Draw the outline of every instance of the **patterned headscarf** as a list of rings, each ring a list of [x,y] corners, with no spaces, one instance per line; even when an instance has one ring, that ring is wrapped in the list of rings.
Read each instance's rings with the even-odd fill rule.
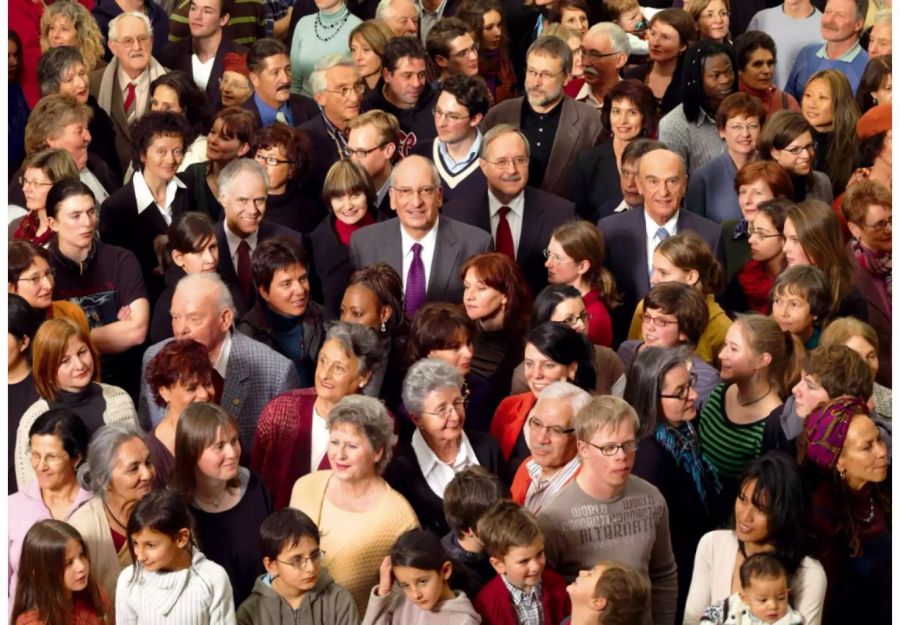
[[[843,449],[851,419],[858,414],[870,414],[864,398],[852,396],[842,396],[815,409],[806,420],[805,426],[808,436],[807,457],[816,464],[825,469],[833,469]]]

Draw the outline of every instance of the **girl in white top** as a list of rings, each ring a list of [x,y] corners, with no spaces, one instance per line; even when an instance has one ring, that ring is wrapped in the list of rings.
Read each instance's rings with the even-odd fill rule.
[[[117,625],[234,625],[236,621],[232,587],[224,569],[204,556],[194,545],[193,519],[184,501],[174,491],[153,491],[136,505],[128,521],[128,546],[135,563],[123,570],[118,579],[115,608]]]

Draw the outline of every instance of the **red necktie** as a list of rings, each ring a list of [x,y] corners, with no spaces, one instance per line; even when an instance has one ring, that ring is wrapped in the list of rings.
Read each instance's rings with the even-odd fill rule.
[[[135,109],[136,92],[134,83],[129,82],[126,87],[126,95],[124,103],[124,110],[126,119],[130,119]]]
[[[502,206],[499,210],[499,217],[495,240],[495,248],[496,252],[506,254],[509,258],[515,262],[515,249],[510,226],[506,215],[512,210],[507,206]]]
[[[245,303],[249,306],[252,290],[252,281],[251,264],[250,247],[246,240],[242,240],[238,247],[237,278]]]

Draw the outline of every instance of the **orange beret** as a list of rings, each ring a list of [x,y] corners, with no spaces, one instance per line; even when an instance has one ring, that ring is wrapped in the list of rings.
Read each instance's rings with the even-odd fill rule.
[[[857,134],[860,139],[865,139],[892,129],[892,113],[890,104],[880,104],[873,107],[860,118],[857,124]]]

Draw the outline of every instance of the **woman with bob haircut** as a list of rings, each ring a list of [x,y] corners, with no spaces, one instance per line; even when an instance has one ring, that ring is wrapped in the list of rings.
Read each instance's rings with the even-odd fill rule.
[[[174,70],[158,77],[150,84],[150,111],[156,111],[178,113],[185,117],[191,132],[185,135],[183,158],[178,168],[179,173],[185,171],[189,166],[206,160],[207,136],[210,129],[211,114],[205,91],[201,90],[193,81],[191,76],[180,70]]]
[[[74,161],[69,153],[61,149],[49,149],[40,151],[25,158],[22,164],[22,175],[20,181],[25,198],[26,215],[12,220],[8,224],[9,240],[24,240],[42,246],[48,246],[54,232],[50,228],[46,208],[46,198],[52,185],[65,178],[78,178],[79,174]]]
[[[67,319],[51,319],[44,322],[35,335],[32,349],[34,382],[40,397],[23,415],[16,434],[16,475],[19,489],[35,478],[28,456],[29,444],[28,433],[32,425],[41,414],[56,408],[67,408],[79,415],[91,435],[106,423],[137,423],[137,416],[133,402],[123,389],[100,382],[100,358],[88,334],[77,324]]]
[[[257,541],[246,538],[258,536],[261,522],[275,510],[268,489],[256,473],[239,465],[241,450],[238,426],[234,418],[217,405],[206,402],[196,402],[188,405],[182,413],[176,429],[175,458],[169,486],[182,496],[195,520],[197,541],[204,547],[206,557],[224,568],[231,582],[236,606],[249,596],[256,579],[264,571],[261,552]]]
[[[803,615],[806,625],[821,625],[826,591],[826,575],[821,563],[813,557],[808,543],[803,486],[800,472],[794,460],[785,453],[772,451],[754,460],[745,467],[738,480],[738,490],[733,504],[734,529],[715,530],[703,535],[698,546],[684,616],[684,625],[697,625],[707,606],[732,594],[740,564],[753,554],[770,551],[782,561],[787,571],[793,606]]]
[[[758,151],[760,159],[774,162],[781,166],[790,177],[793,188],[792,200],[798,202],[807,199],[816,199],[830,204],[834,198],[831,181],[825,173],[814,169],[813,164],[818,148],[813,138],[814,129],[801,113],[794,111],[779,111],[768,118],[759,136]]]
[[[775,69],[777,61],[777,53],[775,41],[765,32],[755,30],[742,33],[734,39],[734,44],[739,82],[738,87],[740,91],[755,97],[762,101],[766,116],[781,110],[800,111],[800,106],[793,96],[782,91],[775,84]]]
[[[87,316],[79,305],[67,300],[52,300],[55,272],[49,265],[49,253],[46,249],[31,242],[22,240],[14,240],[9,243],[8,252],[8,293],[22,297],[42,321],[51,318],[67,318],[79,325],[87,335],[90,331]]]
[[[891,419],[892,413],[892,398],[891,389],[881,384],[879,380],[886,383],[890,383],[890,377],[885,378],[878,375],[880,371],[879,348],[879,337],[871,325],[852,317],[842,317],[833,320],[824,330],[820,338],[820,347],[832,345],[844,345],[856,351],[863,359],[869,367],[875,380],[870,408],[887,419]]]
[[[503,9],[497,0],[464,0],[459,6],[455,15],[468,25],[478,45],[478,73],[484,80],[493,98],[492,103],[496,104],[516,96],[519,92],[516,75],[508,51],[508,34],[504,26],[504,18]]]
[[[349,49],[350,55],[357,67],[360,76],[366,86],[364,97],[375,88],[382,76],[382,61],[386,44],[395,35],[383,21],[375,19],[369,19],[355,26],[349,35]]]

